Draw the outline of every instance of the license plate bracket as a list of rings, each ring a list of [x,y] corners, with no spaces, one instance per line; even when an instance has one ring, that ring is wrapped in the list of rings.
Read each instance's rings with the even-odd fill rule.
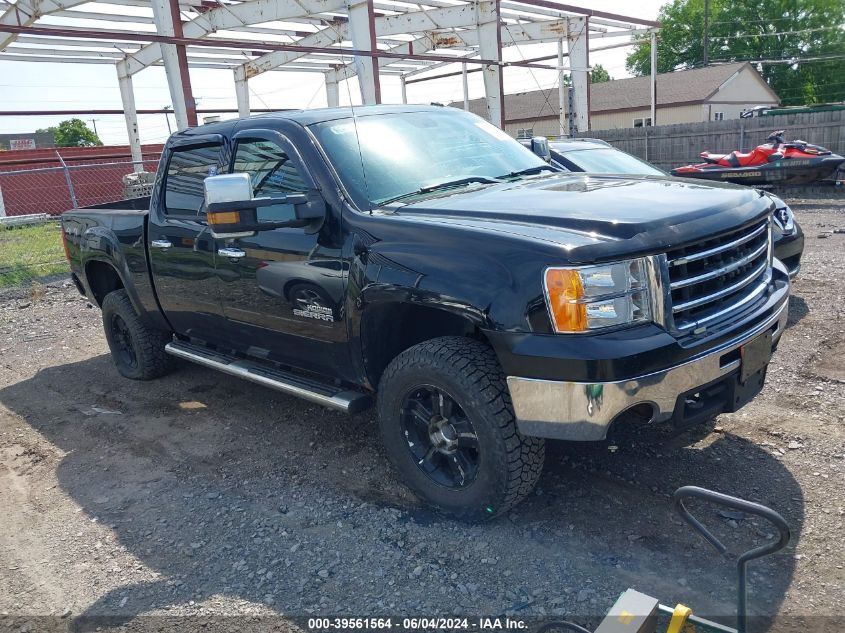
[[[741,362],[740,376],[739,380],[744,385],[748,379],[762,370],[767,366],[771,358],[772,352],[772,331],[767,332],[751,340],[740,348]]]

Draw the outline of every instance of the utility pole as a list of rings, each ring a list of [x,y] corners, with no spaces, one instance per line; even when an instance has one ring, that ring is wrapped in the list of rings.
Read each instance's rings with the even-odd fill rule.
[[[703,66],[709,66],[709,29],[710,7],[710,0],[704,0],[704,17],[703,40]]]
[[[98,136],[97,128],[96,125],[96,121],[99,119],[90,119],[93,125],[93,130],[96,136],[97,135]]]

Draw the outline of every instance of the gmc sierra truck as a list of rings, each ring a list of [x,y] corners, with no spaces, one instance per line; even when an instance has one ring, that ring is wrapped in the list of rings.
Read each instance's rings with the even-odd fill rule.
[[[469,518],[493,516],[511,508],[531,491],[543,467],[545,438],[587,441],[603,440],[611,426],[644,422],[690,423],[740,408],[762,389],[769,360],[786,325],[789,281],[786,269],[772,254],[772,201],[750,188],[652,177],[559,173],[506,134],[470,113],[435,106],[378,106],[283,112],[207,125],[174,134],[165,145],[151,197],[69,211],[62,216],[63,235],[75,286],[101,308],[106,338],[119,373],[140,381],[160,377],[178,357],[352,414],[375,404],[385,450],[405,483],[426,501],[451,514]]]

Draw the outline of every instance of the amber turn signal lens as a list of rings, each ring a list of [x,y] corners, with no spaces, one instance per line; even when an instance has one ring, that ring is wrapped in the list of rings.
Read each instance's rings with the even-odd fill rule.
[[[558,269],[551,268],[546,271],[545,280],[550,312],[556,332],[582,332],[588,330],[586,304],[577,302],[584,297],[584,289],[580,273],[576,270]]]
[[[240,221],[240,213],[235,211],[236,212],[221,212],[209,213],[207,216],[208,223],[212,225],[227,225],[238,224]]]

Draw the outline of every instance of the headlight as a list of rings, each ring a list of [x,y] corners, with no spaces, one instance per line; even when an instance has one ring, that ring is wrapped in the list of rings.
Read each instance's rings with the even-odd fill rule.
[[[776,209],[773,215],[773,219],[774,221],[784,234],[789,235],[795,231],[794,215],[789,206],[784,206],[784,207]]]
[[[601,265],[572,268],[547,268],[544,275],[545,294],[549,312],[555,331],[559,333],[575,333],[651,320],[650,306],[645,259],[636,259]]]
[[[776,196],[771,194],[767,194],[775,204],[776,208],[773,215],[773,220],[782,233],[786,235],[792,234],[795,230],[795,226],[794,215],[791,209],[783,200]]]

